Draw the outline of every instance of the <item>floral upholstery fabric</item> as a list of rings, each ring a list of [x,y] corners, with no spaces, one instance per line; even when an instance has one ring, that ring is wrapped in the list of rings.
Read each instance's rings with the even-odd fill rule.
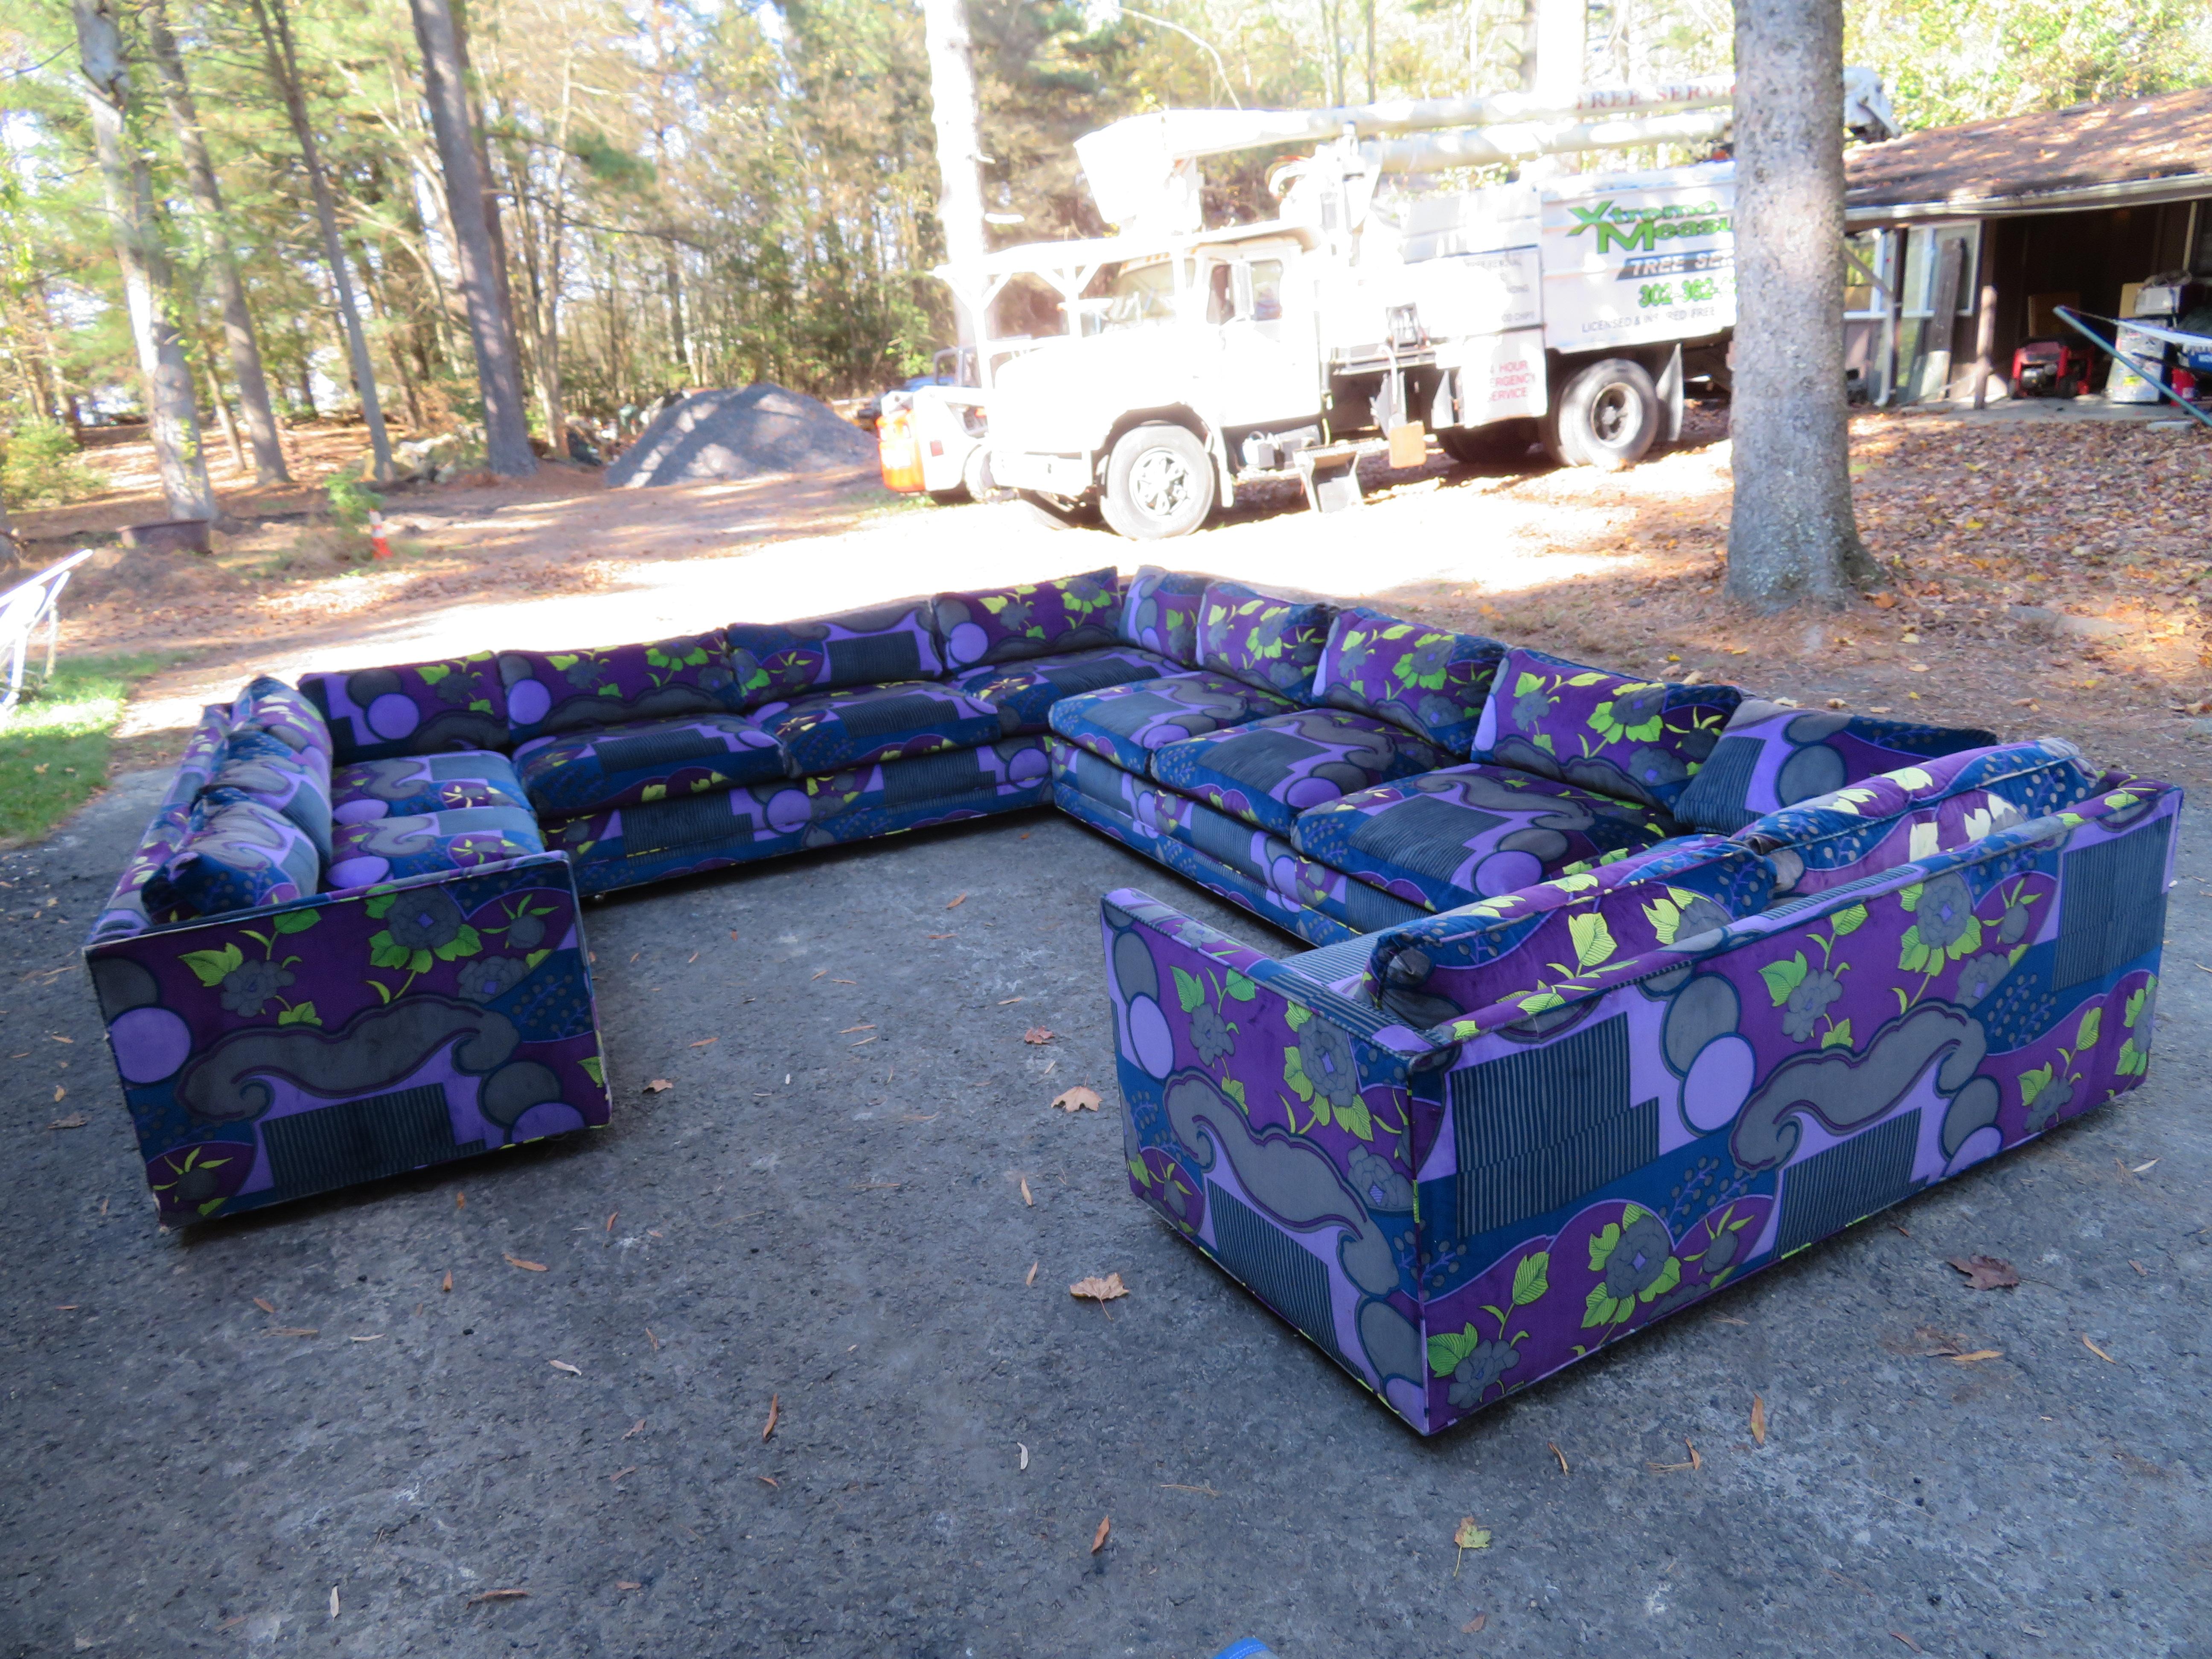
[[[149,913],[183,916],[208,915],[289,901],[315,893],[320,884],[322,860],[314,844],[297,825],[276,810],[248,798],[216,803],[204,798],[192,808],[185,835],[144,889]]]
[[[939,594],[933,601],[936,632],[943,647],[947,673],[988,664],[1000,664],[1114,644],[1121,603],[1115,568],[1108,567],[1088,574],[994,590]]]
[[[1643,681],[1518,647],[1508,653],[1498,668],[1474,740],[1472,757],[1671,811],[1718,740],[1721,730],[1742,697],[1736,687]]]
[[[259,915],[216,919],[91,945],[87,963],[147,1174],[165,1224],[191,1224],[608,1121],[609,1109],[573,881],[563,860],[542,856],[489,872],[424,884],[312,896]]]
[[[1201,668],[1271,691],[1294,702],[1311,702],[1314,678],[1337,610],[1326,603],[1295,601],[1267,595],[1237,583],[1215,582],[1207,588],[1202,599],[1199,631],[1199,659]]]
[[[1313,695],[1324,703],[1388,720],[1437,744],[1460,760],[1468,757],[1498,665],[1509,648],[1494,640],[1423,627],[1359,606],[1339,613],[1318,662]]]
[[[315,705],[295,689],[270,677],[261,676],[248,683],[232,708],[231,724],[234,732],[255,729],[276,738],[295,751],[315,750],[327,763],[333,754],[330,729]]]
[[[411,755],[500,749],[509,742],[504,694],[495,653],[486,652],[455,659],[340,672],[302,674],[298,689],[324,716],[331,734],[333,760],[338,764]]]
[[[202,796],[211,805],[227,805],[243,800],[253,800],[283,815],[305,834],[325,861],[331,856],[332,817],[331,776],[327,753],[317,748],[295,750],[280,738],[258,727],[234,732]]]
[[[184,747],[180,759],[163,798],[91,930],[88,943],[141,932],[151,923],[174,919],[166,911],[149,913],[146,890],[186,836],[194,805],[229,743],[231,708],[227,705],[208,705]]]
[[[1291,834],[1294,844],[1310,858],[1414,904],[1442,911],[1531,885],[1578,862],[1657,842],[1672,833],[1668,821],[1650,809],[1505,768],[1473,763],[1449,767],[1355,793],[1304,814]]]
[[[548,826],[548,843],[575,861],[580,891],[594,894],[646,882],[1038,805],[1049,797],[1049,770],[1041,739],[1031,737],[846,769],[827,776],[813,776],[596,813]]]
[[[1222,674],[1190,671],[1061,700],[1049,712],[1051,731],[1128,770],[1149,775],[1152,752],[1171,744],[1291,709],[1290,701]]]
[[[1677,804],[1676,817],[1707,832],[1731,834],[1768,813],[1921,760],[1996,744],[1995,734],[1978,729],[1952,729],[1827,710],[1802,710],[1748,698],[1731,715],[1717,745]]]
[[[382,818],[344,826],[336,833],[328,884],[332,890],[362,887],[381,882],[466,869],[546,851],[536,818],[528,810],[502,806],[458,808],[409,817]]]
[[[1119,639],[1157,653],[1185,668],[1199,667],[1198,630],[1203,595],[1214,579],[1206,576],[1170,572],[1156,566],[1144,566],[1130,579],[1117,623]]]
[[[757,706],[752,716],[784,750],[789,772],[800,777],[822,775],[844,769],[966,748],[997,740],[1000,735],[999,714],[993,704],[935,682],[911,681],[812,693],[786,703],[772,702]]]
[[[2048,739],[1962,751],[1883,774],[1765,816],[1740,831],[1735,838],[1772,855],[1784,891],[1818,892],[1911,861],[1968,845],[1996,830],[2070,806],[2097,791],[2099,780],[2082,762],[2077,747],[2062,739]]]
[[[1290,836],[1301,812],[1382,783],[1443,766],[1449,757],[1429,741],[1372,717],[1331,708],[1307,708],[1273,715],[1158,748],[1152,753],[1152,775],[1163,785],[1280,836]]]
[[[514,768],[532,805],[550,817],[567,817],[611,807],[717,791],[785,776],[786,757],[775,736],[750,716],[720,713],[687,720],[628,723],[568,736],[538,738],[516,747]]]
[[[511,760],[494,751],[460,751],[362,762],[340,767],[333,775],[334,819],[342,825],[390,817],[411,817],[453,809],[488,806],[528,808],[532,804]]]
[[[988,665],[953,677],[948,683],[956,692],[988,702],[997,709],[1003,734],[1009,737],[1048,732],[1050,708],[1059,700],[1175,672],[1175,665],[1148,650],[1122,645],[1035,659],[1009,665]]]
[[[931,600],[908,599],[820,617],[775,624],[732,623],[724,630],[740,710],[812,691],[935,677],[945,671]]]
[[[720,629],[647,643],[571,652],[501,652],[498,657],[510,737],[515,742],[657,718],[732,711],[738,693]]]

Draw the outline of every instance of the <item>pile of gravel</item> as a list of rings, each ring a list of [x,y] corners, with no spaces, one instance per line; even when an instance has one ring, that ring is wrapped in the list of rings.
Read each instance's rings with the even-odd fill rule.
[[[696,392],[659,415],[635,442],[608,467],[607,482],[611,487],[641,487],[750,477],[776,472],[817,473],[873,462],[877,449],[873,439],[817,400],[767,382],[739,389]]]

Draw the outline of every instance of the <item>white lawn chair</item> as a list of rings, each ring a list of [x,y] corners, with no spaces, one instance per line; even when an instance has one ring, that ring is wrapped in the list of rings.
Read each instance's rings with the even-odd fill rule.
[[[58,602],[75,568],[92,556],[92,549],[82,550],[0,596],[0,652],[6,653],[8,678],[4,696],[0,696],[0,724],[4,724],[18,703],[33,637],[43,622],[46,633],[45,676],[50,678],[53,671],[58,630]]]

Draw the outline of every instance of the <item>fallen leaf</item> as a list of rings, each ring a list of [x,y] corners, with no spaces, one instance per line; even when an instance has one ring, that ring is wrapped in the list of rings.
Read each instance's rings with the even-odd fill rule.
[[[1094,1276],[1080,1279],[1069,1286],[1070,1294],[1075,1297],[1097,1300],[1101,1304],[1128,1295],[1127,1289],[1116,1271],[1103,1279]]]
[[[720,1042],[720,1037],[716,1036],[691,1042],[686,1046],[695,1048],[712,1045]]]
[[[449,1268],[444,1275],[441,1284],[441,1293],[450,1293],[453,1287],[453,1273]]]
[[[615,1221],[618,1216],[619,1211],[610,1212],[605,1223],[604,1231],[611,1234]]]
[[[636,1472],[636,1466],[628,1466],[616,1472],[609,1477],[611,1483],[618,1481],[628,1474]]]
[[[1096,1555],[1103,1549],[1109,1536],[1111,1525],[1109,1515],[1103,1518],[1095,1534],[1090,1553]]]
[[[668,1079],[656,1078],[646,1084],[641,1092],[654,1094],[668,1091],[672,1085]]]
[[[2021,1281],[2018,1273],[2009,1263],[2001,1259],[1978,1255],[1966,1259],[1951,1258],[1948,1263],[1966,1276],[1968,1288],[1978,1291],[2016,1287]]]
[[[648,1326],[645,1328],[653,1352],[657,1352],[662,1345],[659,1340]]]
[[[1762,1396],[1754,1394],[1749,1418],[1750,1430],[1757,1444],[1762,1448],[1765,1443],[1767,1431],[1766,1416]]]
[[[1098,1110],[1103,1100],[1098,1093],[1086,1086],[1076,1085],[1064,1091],[1052,1101],[1052,1106],[1071,1114],[1082,1109]]]
[[[527,1598],[531,1592],[520,1589],[506,1589],[488,1591],[469,1598],[465,1605],[475,1605],[486,1602]]]
[[[1685,1443],[1690,1452],[1691,1459],[1691,1468],[1694,1470],[1702,1468],[1702,1460],[1695,1446],[1686,1437]]]
[[[762,1475],[755,1477],[757,1480],[772,1487],[780,1489],[780,1482],[772,1477]]]
[[[769,1439],[776,1427],[780,1414],[780,1394],[772,1395],[770,1408],[760,1437],[764,1443]]]
[[[364,1343],[381,1340],[383,1333],[368,1334],[356,1334],[349,1339],[355,1343]]]
[[[1919,1644],[1905,1633],[1893,1630],[1889,1633],[1896,1639],[1905,1645],[1912,1651],[1918,1653],[1923,1651]]]
[[[1024,1443],[1017,1443],[1018,1455],[1018,1468],[1022,1471],[1025,1471],[1029,1464],[1029,1449]]]
[[[2002,1357],[2002,1351],[1995,1349],[1983,1349],[1946,1356],[1956,1364],[1966,1364]]]
[[[66,1093],[66,1088],[57,1085],[52,1098],[56,1103],[64,1098]],[[49,1127],[75,1127],[81,1124],[83,1121],[80,1115],[73,1123],[52,1125]]]
[[[2144,1163],[2131,1167],[2131,1173],[2139,1175],[2147,1171],[2161,1160],[2158,1158],[2154,1158]]]
[[[1032,1045],[1042,1045],[1054,1040],[1055,1034],[1043,1027],[1033,1027],[1024,1031],[1023,1039],[1025,1043]]]
[[[579,1367],[563,1360],[554,1359],[548,1362],[551,1368],[569,1375],[580,1376],[582,1374]]]
[[[1025,1206],[1033,1206],[1034,1200],[1024,1176],[1020,1179],[1019,1187],[1020,1194]]]
[[[2132,1269],[2137,1273],[2139,1276],[2148,1276],[2146,1269],[2138,1262],[2130,1258],[2129,1264]]]
[[[88,1121],[82,1113],[75,1113],[50,1121],[46,1127],[48,1130],[61,1130],[85,1127]]]
[[[969,894],[963,892],[947,903],[944,908],[949,910],[957,908],[964,902]]]
[[[538,1273],[548,1272],[547,1265],[516,1257],[509,1253],[503,1256],[508,1264],[519,1269]]]
[[[1561,1449],[1553,1442],[1547,1442],[1547,1446],[1553,1452],[1561,1468],[1563,1475],[1571,1475],[1571,1468]]]
[[[280,1336],[293,1337],[313,1337],[319,1334],[319,1328],[282,1328],[274,1330],[273,1334]]]
[[[1040,1263],[1034,1261],[1025,1277],[1024,1281],[1025,1287],[1033,1287],[1039,1268]]]
[[[457,1210],[465,1207],[465,1191],[456,1190],[454,1196],[455,1206]]]
[[[2083,1334],[2081,1339],[2085,1346],[2094,1353],[2108,1363],[2116,1364],[2119,1362]]]
[[[1463,1518],[1453,1535],[1453,1541],[1459,1553],[1455,1559],[1454,1577],[1457,1577],[1465,1552],[1469,1549],[1487,1549],[1491,1545],[1492,1535],[1489,1530],[1478,1525],[1472,1516]]]
[[[1016,996],[1000,1000],[996,1006],[1005,1006],[1020,1003],[1028,1000],[1023,996]]]
[[[933,933],[926,936],[929,940],[940,940],[957,936],[952,933]]]
[[[646,1426],[646,1419],[640,1419],[621,1438],[625,1440],[642,1431]]]
[[[615,1587],[619,1590],[626,1591],[641,1589],[643,1584],[637,1581],[617,1580]]]
[[[877,1028],[872,1024],[862,1024],[843,1030],[836,1034],[842,1035],[848,1035],[860,1031],[872,1030]]]
[[[1478,1613],[1473,1620],[1461,1626],[1462,1632],[1470,1634],[1478,1633],[1485,1628],[1486,1622],[1486,1613]]]
[[[252,1299],[255,1305],[265,1312],[272,1315],[276,1311],[272,1304],[262,1297],[257,1297]]]
[[[339,1588],[334,1584],[331,1589],[329,1600],[329,1614],[331,1619],[338,1618],[340,1612],[340,1604]]]

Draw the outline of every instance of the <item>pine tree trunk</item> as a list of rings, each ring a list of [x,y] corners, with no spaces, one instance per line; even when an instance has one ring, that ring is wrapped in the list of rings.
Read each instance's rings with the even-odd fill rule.
[[[537,470],[530,442],[512,324],[501,300],[502,270],[495,258],[485,210],[485,185],[470,122],[452,14],[447,0],[410,0],[415,29],[422,53],[426,95],[432,114],[461,286],[475,354],[485,416],[487,464],[494,473],[512,477],[529,476]]]
[[[74,8],[84,85],[117,254],[145,389],[152,441],[169,514],[173,519],[214,520],[219,510],[207,475],[191,370],[173,316],[169,268],[155,223],[150,170],[142,154],[135,157],[127,139],[128,69],[113,0],[75,0]]]
[[[388,483],[393,474],[390,442],[382,414],[373,365],[354,295],[333,200],[307,112],[284,0],[249,0],[266,48],[270,70],[284,100],[307,173],[349,356],[353,377],[371,442],[373,481]]]
[[[1881,577],[1857,534],[1850,493],[1844,345],[1844,193],[1840,0],[1736,0],[1735,245],[1737,289],[1731,416],[1734,496],[1726,590],[1730,598],[1769,612],[1802,604],[1840,609]]]
[[[261,355],[231,244],[227,216],[181,56],[167,23],[165,5],[157,0],[148,15],[149,41],[155,68],[178,140],[188,185],[198,218],[205,266],[211,275],[222,314],[228,350],[252,453],[255,478],[261,484],[292,483],[278,435]]]
[[[948,263],[957,268],[980,260],[987,251],[980,167],[979,106],[974,74],[967,0],[924,0],[925,43],[930,66],[936,149],[941,179],[939,218],[945,234]],[[957,303],[959,338],[963,347],[973,347],[980,338],[983,319],[972,316],[965,303]]]

